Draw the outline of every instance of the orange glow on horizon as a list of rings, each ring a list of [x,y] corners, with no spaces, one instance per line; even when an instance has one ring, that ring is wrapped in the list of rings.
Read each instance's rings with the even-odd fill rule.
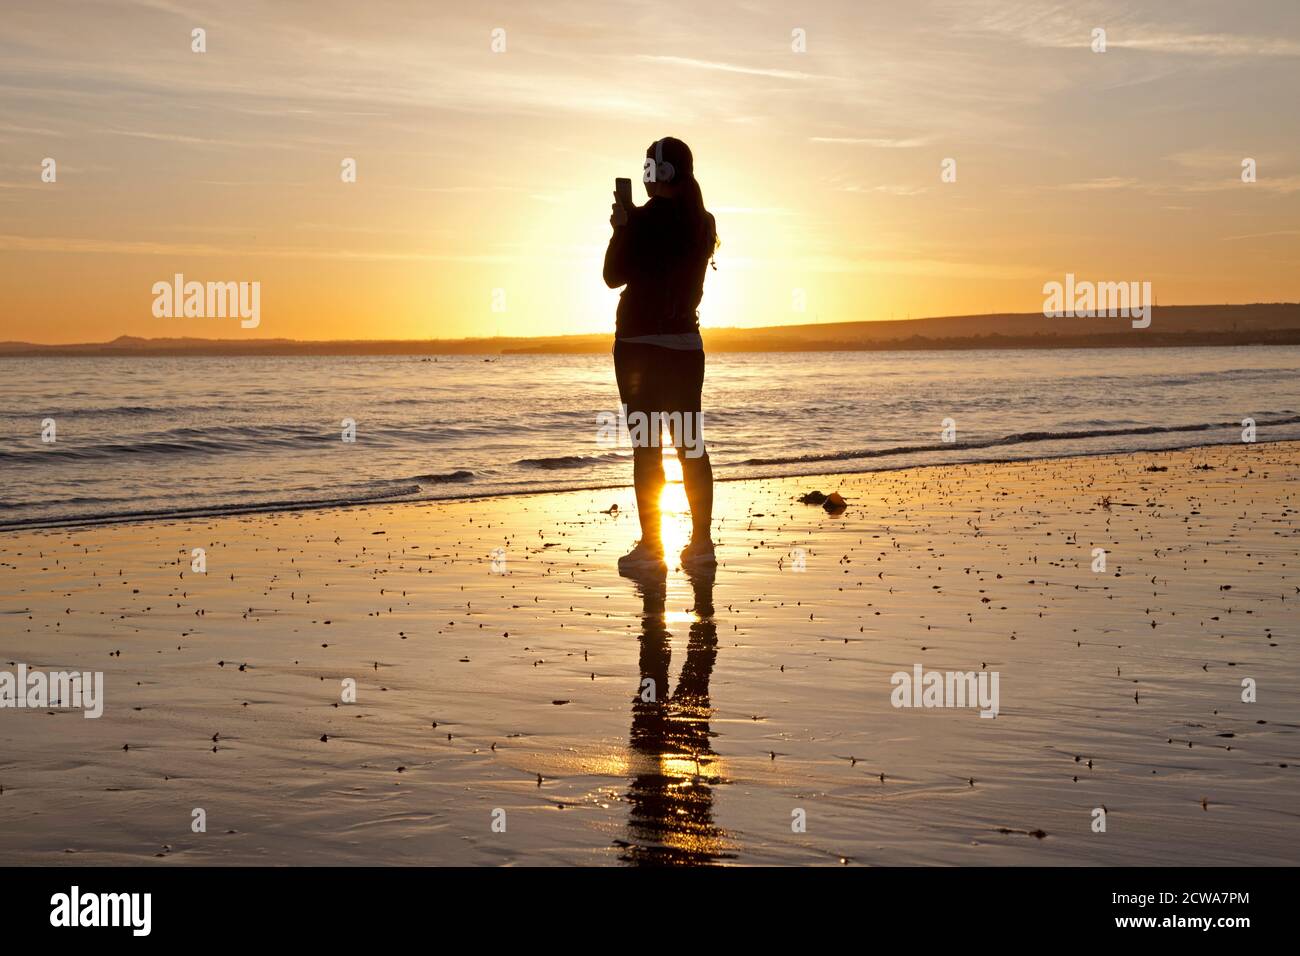
[[[577,32],[542,8],[511,10],[508,51],[494,55],[479,12],[388,9],[361,17],[350,4],[314,4],[309,28],[293,6],[265,5],[224,20],[208,51],[192,53],[185,19],[163,5],[22,6],[6,13],[8,84],[0,97],[0,294],[6,302],[5,339],[55,343],[107,341],[120,335],[246,339],[411,339],[611,333],[617,294],[600,281],[614,177],[638,175],[646,145],[669,132],[691,144],[705,201],[716,216],[721,244],[706,280],[700,320],[706,329],[1041,310],[1043,283],[1069,272],[1111,281],[1150,280],[1162,305],[1299,300],[1294,198],[1300,191],[1300,127],[1275,121],[1300,76],[1285,0],[1260,0],[1236,27],[1186,4],[1146,11],[1110,7],[1122,25],[1103,56],[1087,46],[1097,13],[1059,5],[1027,17],[1014,2],[891,6],[833,0],[813,15],[806,53],[792,50],[783,20],[695,6],[655,17],[653,30],[631,30],[623,9],[589,0]],[[196,281],[260,281],[263,319],[253,330],[222,319],[154,318],[149,288],[179,272]],[[1241,182],[1243,155],[1259,161],[1257,182]],[[42,180],[42,158],[57,160],[57,179]],[[940,179],[944,159],[956,160],[956,181]],[[347,160],[356,161],[355,182],[340,175]]]

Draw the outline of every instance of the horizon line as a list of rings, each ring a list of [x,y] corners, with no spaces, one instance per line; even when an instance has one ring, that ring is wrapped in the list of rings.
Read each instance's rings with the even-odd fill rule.
[[[359,344],[410,344],[512,341],[535,341],[612,336],[611,329],[592,332],[447,337],[395,338],[345,338],[309,339],[286,337],[255,337],[245,336],[223,337],[184,335],[144,336],[122,333],[111,339],[99,341],[43,342],[16,339],[0,340],[0,348],[25,347],[52,349],[106,347],[125,340],[143,343],[165,342],[255,346],[276,344],[315,345]],[[699,328],[702,334],[723,332],[752,333],[817,329],[840,325],[890,325],[964,319],[1031,317],[1046,318],[1041,311],[1017,312],[1003,311],[882,319],[851,319],[754,326],[707,326]],[[1222,309],[1300,307],[1300,301],[1174,304],[1151,307],[1155,309]]]

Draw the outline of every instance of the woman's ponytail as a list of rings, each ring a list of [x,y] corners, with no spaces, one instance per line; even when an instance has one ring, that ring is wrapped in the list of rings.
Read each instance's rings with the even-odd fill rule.
[[[684,184],[686,194],[685,199],[693,234],[697,237],[698,247],[704,254],[711,255],[717,243],[716,229],[714,220],[705,207],[700,186],[697,180],[693,176]]]

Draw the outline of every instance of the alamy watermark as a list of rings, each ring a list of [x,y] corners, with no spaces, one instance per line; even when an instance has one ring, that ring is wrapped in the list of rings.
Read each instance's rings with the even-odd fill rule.
[[[73,885],[68,893],[56,893],[50,899],[51,908],[50,925],[56,927],[129,927],[136,937],[148,936],[151,931],[151,893],[83,893],[77,885]]]
[[[1118,316],[1131,318],[1133,328],[1147,328],[1151,322],[1152,295],[1150,282],[1108,282],[1076,281],[1074,273],[1066,273],[1065,282],[1049,281],[1043,285],[1044,302],[1043,315],[1048,318]]]
[[[618,413],[600,412],[596,417],[598,445],[603,448],[622,447],[625,434],[634,448],[660,447],[664,430],[668,432],[671,447],[685,450],[685,458],[698,458],[704,454],[702,412],[652,412],[634,411],[629,413],[626,404],[620,404]]]
[[[25,663],[18,663],[16,672],[0,671],[0,708],[61,709],[82,709],[84,718],[99,718],[103,712],[104,672],[30,671]]]
[[[891,677],[891,705],[897,708],[979,707],[981,718],[995,718],[999,710],[999,671],[962,672],[923,671],[921,664],[915,664],[912,673],[897,671]]]
[[[152,313],[156,318],[214,318],[239,317],[241,328],[256,328],[260,323],[260,281],[242,281],[210,282],[186,281],[182,273],[176,273],[171,283],[164,281],[155,282],[151,288],[154,298]]]

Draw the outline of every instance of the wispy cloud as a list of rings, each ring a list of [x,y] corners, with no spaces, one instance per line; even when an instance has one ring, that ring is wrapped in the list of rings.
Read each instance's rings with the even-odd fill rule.
[[[926,187],[892,184],[880,184],[872,186],[865,186],[857,184],[850,184],[838,187],[840,191],[854,193],[877,193],[898,196],[909,196],[922,194],[928,191]]]
[[[808,141],[818,143],[853,145],[863,145],[877,148],[898,149],[919,147],[928,144],[931,140],[927,137],[897,138],[845,137],[811,136]]]
[[[1264,238],[1272,238],[1282,236],[1300,236],[1300,230],[1294,229],[1289,229],[1285,230],[1275,230],[1264,232],[1223,237],[1224,241],[1237,241]]]
[[[1132,177],[1110,176],[1084,181],[1065,184],[1062,188],[1074,191],[1090,191],[1128,189],[1139,185],[1140,181]]]
[[[1027,46],[1054,49],[1090,50],[1094,28],[1105,30],[1107,49],[1127,49],[1170,54],[1222,57],[1300,57],[1300,41],[1293,37],[1223,31],[1219,29],[1174,28],[1162,21],[1161,13],[1173,13],[1193,22],[1202,15],[1208,28],[1223,17],[1211,4],[1202,11],[1190,4],[1161,2],[1137,6],[1127,3],[1108,2],[1087,4],[1063,3],[1032,5],[1003,3],[998,0],[943,0],[941,6],[952,14],[955,29],[966,32],[995,34],[1009,38]]]
[[[675,56],[640,55],[637,59],[677,66],[682,66],[699,69],[791,80],[813,80],[821,78],[816,75],[798,71],[746,66],[717,61],[711,61]]]
[[[235,258],[239,257],[313,260],[340,260],[390,262],[506,263],[520,261],[520,257],[495,254],[449,254],[409,251],[357,250],[330,248],[274,247],[247,245],[220,246],[197,243],[163,243],[151,241],[72,237],[34,237],[0,233],[0,250],[19,252],[142,256]]]

